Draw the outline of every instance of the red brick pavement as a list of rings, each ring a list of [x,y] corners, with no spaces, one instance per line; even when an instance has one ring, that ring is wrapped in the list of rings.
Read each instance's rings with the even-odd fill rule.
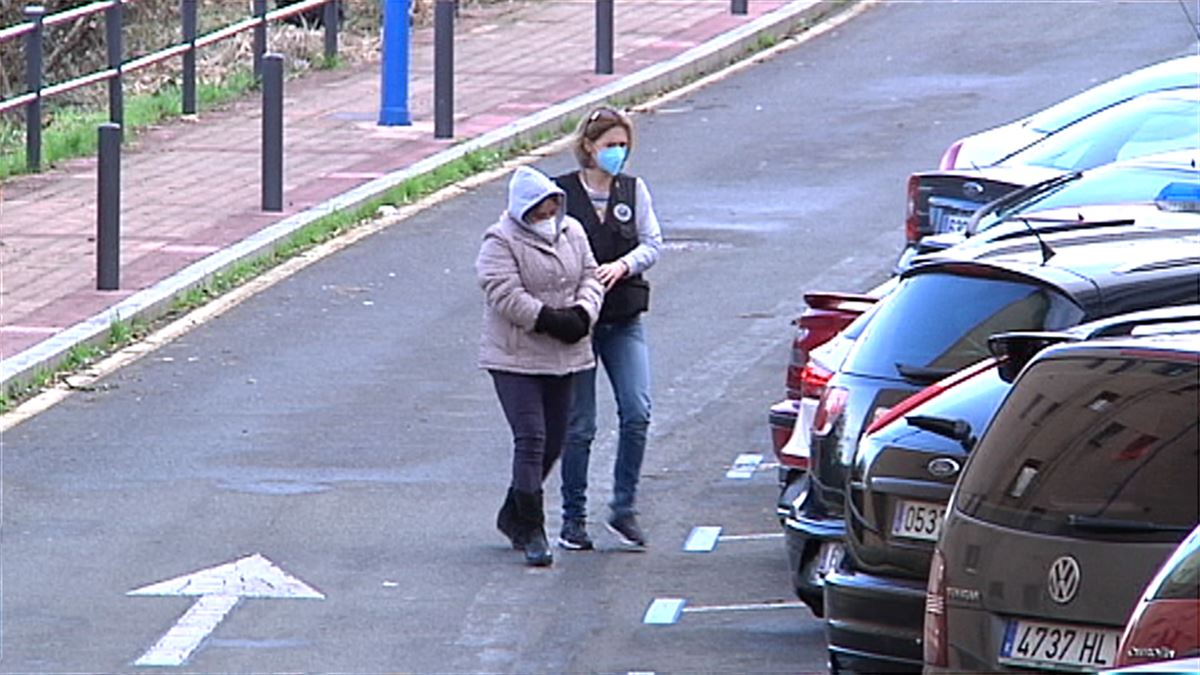
[[[434,140],[432,132],[432,28],[414,28],[410,61],[409,105],[413,123],[410,127],[382,127],[375,125],[380,97],[378,64],[308,74],[285,85],[285,212],[273,215],[259,210],[260,105],[256,97],[217,111],[202,111],[197,119],[173,121],[143,134],[125,148],[122,161],[121,291],[95,291],[96,161],[91,158],[72,160],[44,174],[11,179],[0,185],[0,363],[174,275],[187,266],[289,216],[461,142],[681,54],[774,11],[794,10],[799,3],[782,0],[751,0],[748,16],[732,16],[728,0],[623,0],[616,3],[615,75],[594,75],[594,3],[590,0],[546,0],[463,10],[456,25],[455,66],[455,140]]]

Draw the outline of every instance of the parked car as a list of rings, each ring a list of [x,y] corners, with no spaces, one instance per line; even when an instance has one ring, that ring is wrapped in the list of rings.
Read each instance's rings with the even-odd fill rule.
[[[769,408],[768,423],[774,451],[782,466],[803,471],[807,469],[807,455],[793,452],[786,455],[782,452],[791,440],[802,411],[810,419],[824,386],[836,363],[828,365],[829,357],[813,356],[813,351],[827,343],[874,304],[878,298],[869,294],[814,292],[803,295],[807,308],[793,323],[796,329],[793,335],[789,362],[786,371],[786,397]]]
[[[1200,525],[1180,545],[1162,567],[1148,586],[1127,624],[1117,652],[1117,667],[1155,663],[1187,657],[1200,657]]]
[[[932,560],[927,591],[923,641],[925,672],[1057,670],[1101,670],[1114,665],[1123,626],[1140,594],[1165,559],[1200,520],[1200,497],[1195,486],[1200,470],[1200,333],[1067,343],[1040,352],[1022,372],[969,458],[954,492]]]
[[[1154,332],[1200,331],[1200,304],[1115,315],[1059,332],[1017,332],[992,335],[988,346],[994,355],[910,396],[873,423],[860,441],[849,478],[845,541],[847,556],[825,576],[824,601],[831,671],[853,670],[914,672],[922,669],[922,637],[925,595],[930,559],[954,484],[977,438],[986,427],[1017,374],[1040,349],[1059,343]]]
[[[1176,150],[1200,149],[1200,88],[1193,87],[1145,94],[1110,107],[1044,138],[1005,159],[1002,164],[971,170],[928,171],[915,173],[908,179],[905,226],[906,247],[913,247],[922,237],[965,229],[977,209],[1020,188],[1061,175],[1096,167],[1107,163]]]
[[[1139,95],[1153,91],[1200,86],[1200,57],[1194,54],[1179,57],[1144,67],[1098,85],[1024,118],[956,140],[944,152],[939,165],[939,169],[973,168],[995,164],[1035,142],[1099,111]]]
[[[981,207],[972,214],[962,229],[923,237],[905,249],[896,265],[895,272],[906,270],[915,256],[942,250],[970,240],[975,243],[1021,234],[1034,226],[1043,232],[1077,228],[1090,223],[1097,224],[1110,223],[1150,212],[1149,205],[1161,211],[1183,211],[1200,212],[1200,148],[1152,155],[1106,164],[1092,169],[1061,174],[1009,193]],[[1133,205],[1134,209],[1129,213],[1121,212],[1122,205]]]
[[[985,249],[957,258],[953,249],[905,272],[887,298],[878,304],[844,362],[829,381],[815,415],[811,444],[810,470],[796,484],[783,486],[784,493],[797,495],[788,503],[785,538],[795,593],[818,615],[823,614],[822,579],[843,554],[845,488],[860,436],[874,419],[919,389],[988,356],[987,339],[993,333],[1017,330],[1058,330],[1103,317],[1148,308],[1200,302],[1200,238],[1163,235],[1157,239],[1089,238],[1086,243],[1059,247],[1048,260],[1038,246],[999,251]]]

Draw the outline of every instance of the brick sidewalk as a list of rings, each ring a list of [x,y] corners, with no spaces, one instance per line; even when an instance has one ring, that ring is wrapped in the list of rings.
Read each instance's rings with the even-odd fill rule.
[[[105,313],[256,233],[351,190],[443,153],[463,141],[508,128],[536,113],[609,86],[617,86],[646,69],[691,55],[731,34],[749,32],[739,51],[762,33],[784,34],[828,8],[813,0],[751,0],[747,16],[732,16],[728,0],[645,0],[616,2],[614,75],[594,75],[594,3],[590,0],[550,0],[464,9],[455,26],[455,139],[433,139],[432,28],[413,29],[408,102],[413,123],[409,128],[376,126],[380,96],[378,65],[311,73],[285,84],[285,212],[260,212],[260,103],[256,98],[144,133],[122,152],[121,291],[95,291],[96,165],[94,158],[70,161],[45,174],[10,179],[0,186],[0,384],[6,387],[61,358],[70,346],[98,336],[68,329],[89,320],[103,330],[111,320]],[[722,62],[695,66],[694,70],[716,70],[730,59],[722,54]]]

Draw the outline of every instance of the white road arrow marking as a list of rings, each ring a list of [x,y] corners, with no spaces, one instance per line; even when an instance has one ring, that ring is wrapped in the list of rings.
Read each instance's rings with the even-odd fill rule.
[[[128,592],[128,596],[199,596],[198,600],[161,639],[134,663],[138,666],[181,666],[233,608],[245,597],[268,598],[324,599],[324,595],[280,569],[259,553],[235,561],[147,586]]]

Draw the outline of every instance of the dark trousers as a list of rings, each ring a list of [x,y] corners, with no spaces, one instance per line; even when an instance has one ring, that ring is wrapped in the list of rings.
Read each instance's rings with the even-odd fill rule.
[[[514,452],[512,470],[512,487],[521,492],[540,492],[544,480],[561,454],[565,438],[573,388],[573,376],[528,375],[489,370],[503,410],[513,435]]]

